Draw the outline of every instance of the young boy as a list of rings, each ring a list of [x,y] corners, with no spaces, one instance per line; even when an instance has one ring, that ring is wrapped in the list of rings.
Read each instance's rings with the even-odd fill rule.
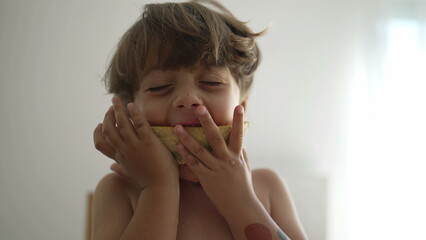
[[[307,239],[296,213],[289,191],[276,173],[270,170],[264,169],[250,171],[246,154],[243,148],[244,109],[255,71],[259,62],[260,54],[254,39],[263,33],[254,33],[218,3],[210,1],[220,12],[209,9],[197,1],[146,5],[142,16],[124,35],[119,43],[106,75],[108,90],[116,95],[112,98],[113,105],[106,113],[103,124],[99,124],[94,133],[95,146],[99,151],[118,162],[111,167],[115,172],[107,175],[99,183],[94,194],[92,239],[196,239],[241,239],[258,240],[281,239]],[[185,160],[186,165],[178,165],[175,159],[153,132],[150,126],[173,126],[175,135],[179,138],[178,150]],[[210,152],[190,136],[184,126],[202,126],[211,147]],[[232,125],[229,141],[225,141],[219,133],[218,126]]]

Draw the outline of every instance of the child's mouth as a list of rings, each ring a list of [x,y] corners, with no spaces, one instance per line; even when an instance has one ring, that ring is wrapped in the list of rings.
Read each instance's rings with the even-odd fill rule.
[[[182,126],[187,127],[201,127],[201,124],[182,124]]]
[[[204,133],[204,130],[199,122],[189,121],[184,122],[180,122],[172,126],[151,126],[155,135],[161,140],[168,150],[172,153],[173,157],[177,160],[179,165],[185,164],[183,157],[179,153],[176,146],[179,142],[179,140],[175,134],[174,131],[174,126],[178,124],[183,125],[181,126],[187,127],[187,131],[195,140],[206,148],[210,148],[208,140]],[[219,130],[225,141],[228,140],[231,129],[231,125],[227,125],[225,126],[218,126]],[[244,122],[244,129],[248,129],[248,122]]]

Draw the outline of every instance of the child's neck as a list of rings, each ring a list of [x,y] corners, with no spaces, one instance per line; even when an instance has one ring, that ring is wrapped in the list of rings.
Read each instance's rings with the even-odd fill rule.
[[[182,192],[182,190],[187,191],[203,191],[203,189],[200,183],[198,182],[194,182],[181,179],[180,180],[180,187]]]

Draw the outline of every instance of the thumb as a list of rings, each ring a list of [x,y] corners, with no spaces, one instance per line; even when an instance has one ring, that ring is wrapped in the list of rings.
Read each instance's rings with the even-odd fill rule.
[[[122,177],[127,178],[125,179],[130,179],[130,178],[127,174],[125,170],[117,163],[113,163],[110,167],[110,169]]]

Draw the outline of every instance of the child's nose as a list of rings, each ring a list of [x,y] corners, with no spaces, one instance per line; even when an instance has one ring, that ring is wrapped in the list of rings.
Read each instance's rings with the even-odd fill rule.
[[[202,102],[199,96],[195,93],[190,91],[185,91],[187,92],[182,92],[182,93],[177,95],[175,100],[174,102],[174,106],[177,108],[194,108],[199,106],[202,105]]]

